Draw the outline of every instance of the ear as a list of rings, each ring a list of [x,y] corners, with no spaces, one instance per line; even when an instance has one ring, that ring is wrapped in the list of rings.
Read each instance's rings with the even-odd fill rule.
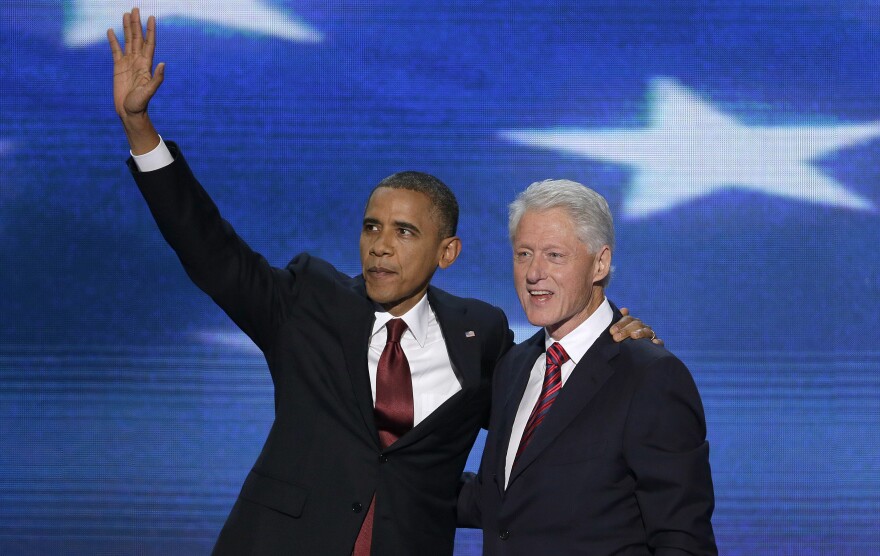
[[[456,260],[460,253],[462,246],[460,238],[455,236],[442,240],[440,247],[440,255],[438,265],[441,269],[446,269]]]
[[[609,274],[611,270],[611,266],[612,256],[610,247],[608,245],[604,245],[600,250],[596,257],[594,264],[594,271],[593,284],[598,283],[603,281]]]

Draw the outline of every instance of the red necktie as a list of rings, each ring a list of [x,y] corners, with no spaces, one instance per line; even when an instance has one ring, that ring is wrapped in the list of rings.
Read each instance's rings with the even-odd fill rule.
[[[378,362],[376,381],[376,398],[374,410],[374,416],[379,435],[380,445],[383,451],[413,427],[413,398],[412,383],[409,365],[400,343],[401,337],[408,327],[402,319],[396,318],[387,323],[387,342]],[[357,538],[352,556],[370,556],[375,502],[374,495]]]
[[[562,387],[561,372],[561,367],[570,358],[558,342],[551,345],[546,354],[546,363],[545,374],[541,392],[538,400],[530,415],[514,459],[512,468],[515,467],[518,459],[530,441],[535,431],[545,418]]]

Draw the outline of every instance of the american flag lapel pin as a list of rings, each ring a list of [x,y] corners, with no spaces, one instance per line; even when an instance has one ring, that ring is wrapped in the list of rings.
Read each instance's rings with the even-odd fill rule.
[[[465,337],[468,338],[475,337],[475,332],[471,330],[470,330],[465,333]]]

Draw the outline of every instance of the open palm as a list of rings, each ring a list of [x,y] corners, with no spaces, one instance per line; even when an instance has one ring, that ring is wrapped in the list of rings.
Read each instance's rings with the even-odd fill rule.
[[[156,42],[156,22],[153,16],[148,17],[146,37],[143,32],[138,8],[133,8],[131,13],[124,13],[123,20],[125,47],[123,51],[113,30],[108,28],[107,33],[114,61],[114,103],[117,114],[124,119],[144,115],[149,102],[163,81],[164,73],[164,63],[160,63],[153,73],[152,68],[153,58]]]

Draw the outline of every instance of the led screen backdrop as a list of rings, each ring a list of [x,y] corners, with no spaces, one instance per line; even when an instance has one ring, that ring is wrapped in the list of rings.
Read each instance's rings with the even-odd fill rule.
[[[439,175],[460,196],[464,255],[435,282],[454,293],[481,298],[504,308],[520,340],[532,333],[512,292],[505,206],[534,180],[565,177],[593,186],[609,199],[619,235],[609,296],[651,324],[695,375],[705,403],[717,502],[714,524],[722,553],[736,555],[880,554],[880,254],[880,7],[875,1],[815,1],[329,2],[279,0],[151,1],[142,4],[145,13],[159,14],[158,60],[167,62],[166,80],[150,110],[162,136],[179,144],[195,171],[239,233],[276,266],[307,249],[353,274],[358,272],[357,240],[362,208],[371,185],[396,170],[417,169]],[[124,164],[128,148],[111,104],[111,59],[104,34],[128,6],[116,0],[3,1],[0,11],[0,430],[0,554],[207,554],[268,431],[273,415],[271,381],[259,353],[188,280],[156,230]],[[479,554],[479,533],[459,531],[456,554]]]

